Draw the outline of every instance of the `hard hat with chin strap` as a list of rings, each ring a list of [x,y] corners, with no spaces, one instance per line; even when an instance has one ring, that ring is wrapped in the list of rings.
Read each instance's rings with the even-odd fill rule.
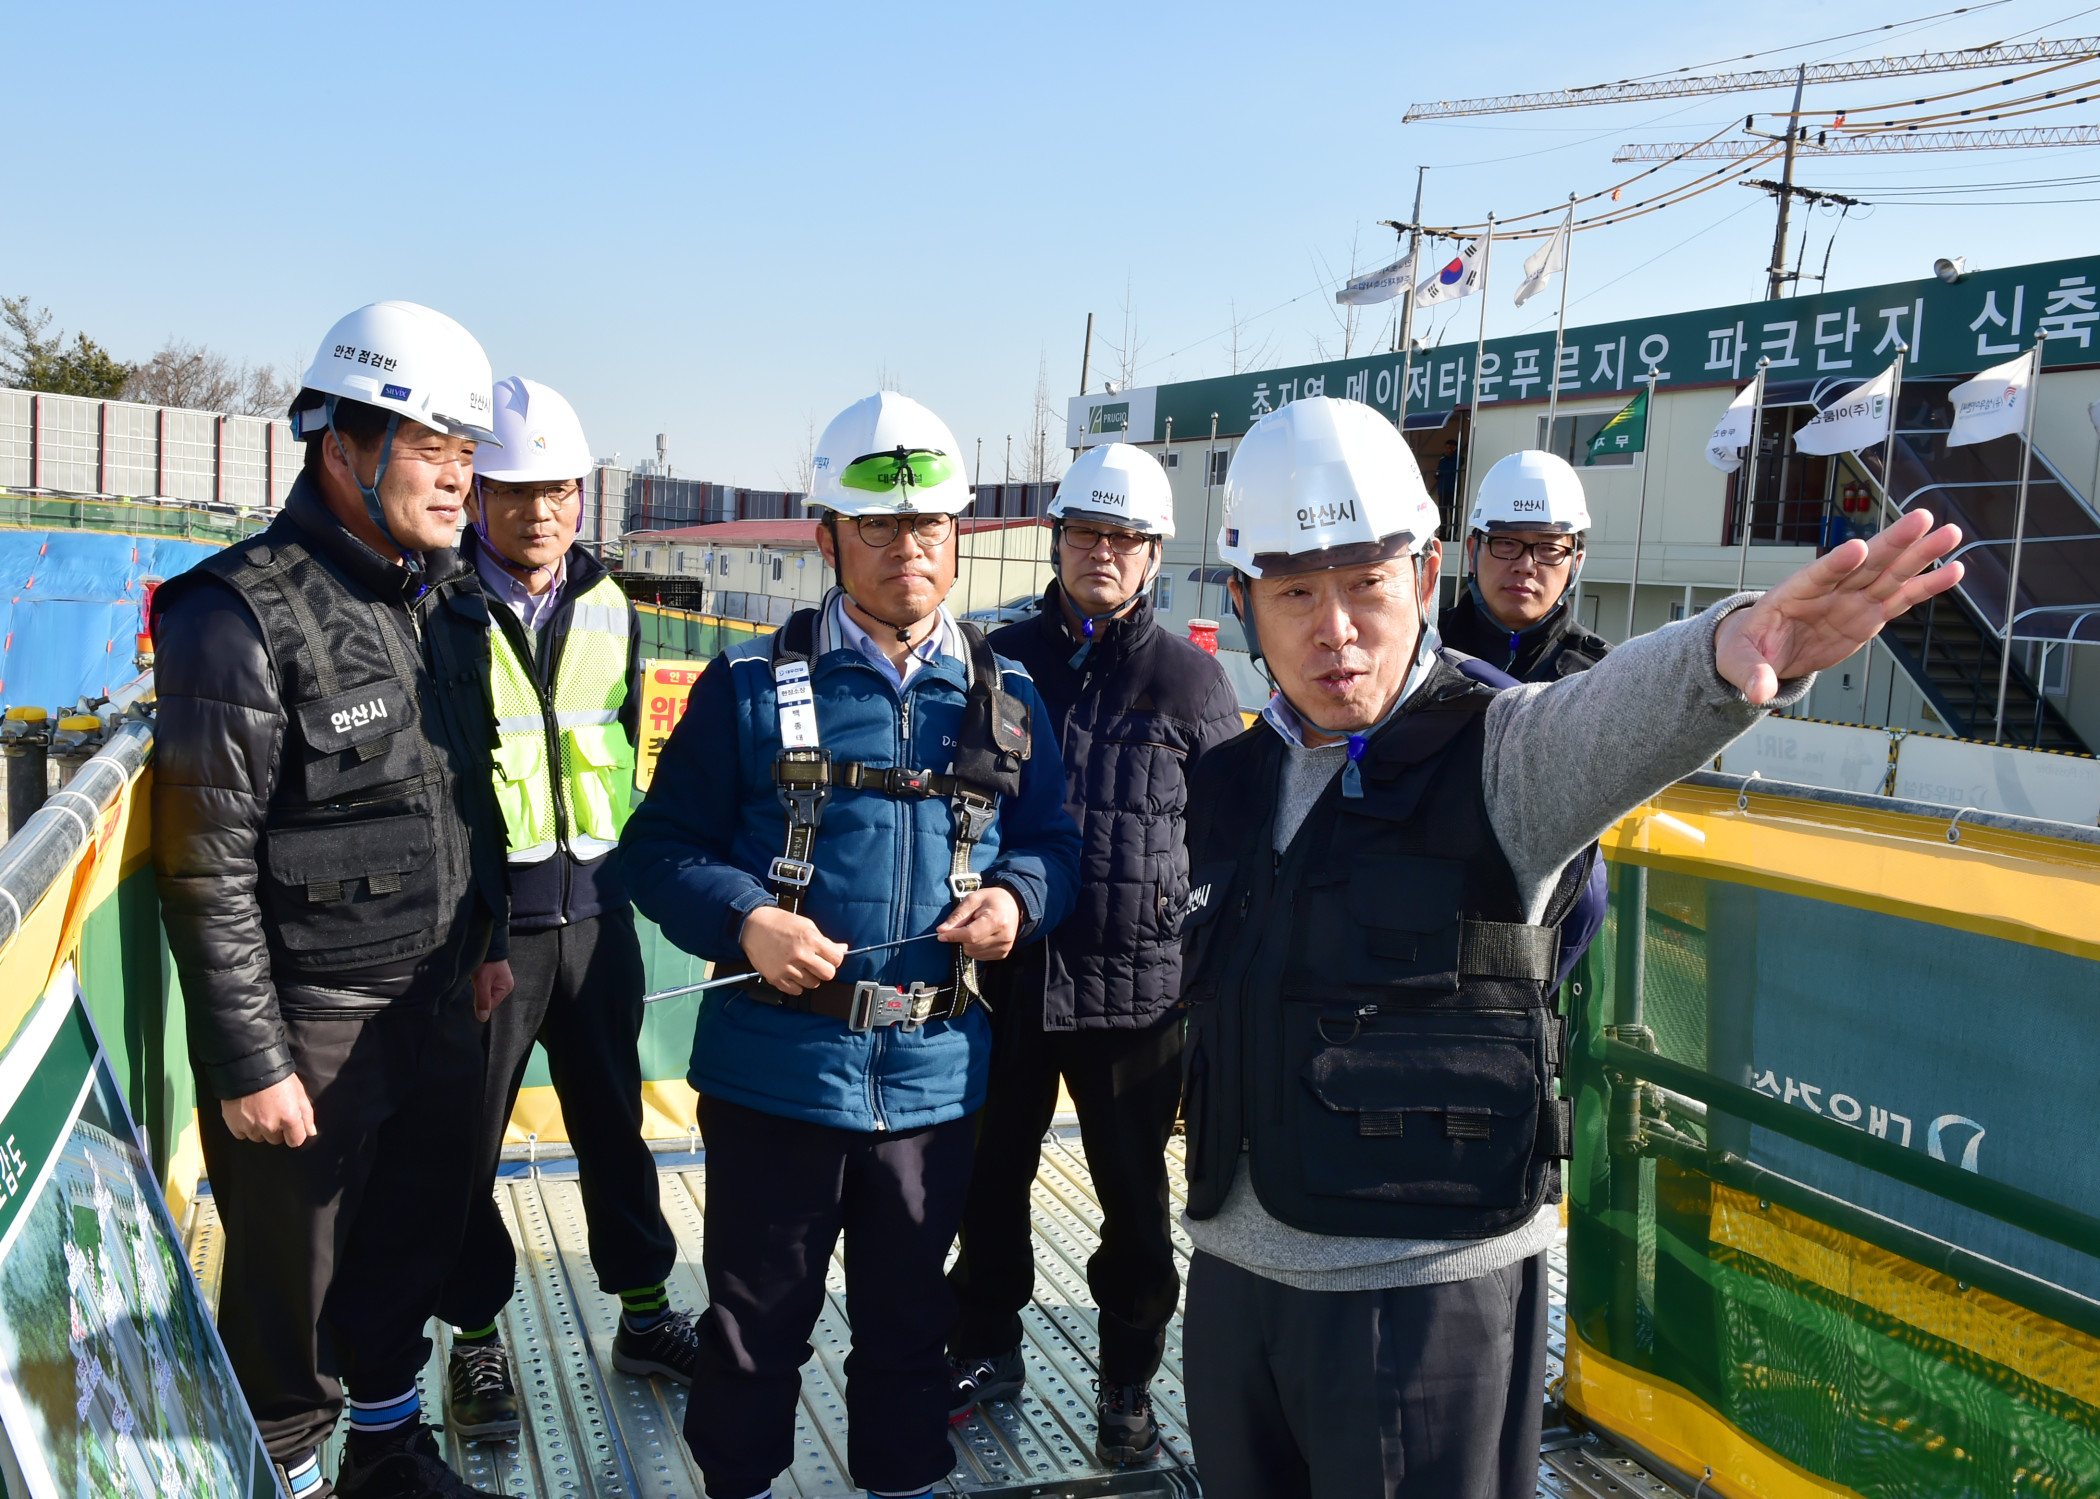
[[[1175,534],[1173,496],[1170,483],[1158,460],[1138,447],[1122,442],[1088,448],[1063,476],[1047,513],[1053,520],[1094,522],[1120,526],[1157,540],[1172,540]]]
[[[592,457],[575,409],[556,391],[535,381],[513,376],[494,386],[493,429],[498,444],[476,448],[474,466],[477,478],[516,483],[557,482],[584,477],[592,467]]]
[[[1322,396],[1296,400],[1256,421],[1239,444],[1227,472],[1218,547],[1220,559],[1253,578],[1357,565],[1403,555],[1417,555],[1435,541],[1440,517],[1409,447],[1388,418],[1364,403]]]
[[[813,457],[814,483],[806,504],[849,518],[885,514],[960,514],[973,500],[958,442],[946,424],[925,406],[896,392],[884,391],[850,405],[830,422],[819,439]]]
[[[1581,478],[1565,460],[1544,451],[1526,450],[1510,454],[1494,464],[1482,478],[1468,522],[1468,532],[1529,531],[1580,534],[1590,529],[1591,519]]]
[[[388,421],[373,479],[367,486],[349,463],[372,524],[416,567],[413,555],[392,535],[377,493],[391,459],[393,436],[405,418],[443,434],[501,446],[493,427],[492,372],[488,358],[475,338],[453,319],[420,304],[390,301],[371,304],[341,318],[323,339],[290,410],[295,437],[303,439],[334,428],[338,400],[349,399],[388,413]]]

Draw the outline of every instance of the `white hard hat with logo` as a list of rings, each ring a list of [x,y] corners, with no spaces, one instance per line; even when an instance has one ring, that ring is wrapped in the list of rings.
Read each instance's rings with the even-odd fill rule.
[[[1580,534],[1591,528],[1591,518],[1582,481],[1569,463],[1555,455],[1537,450],[1526,450],[1510,454],[1494,464],[1482,478],[1468,522],[1469,532],[1528,531]]]
[[[585,477],[594,464],[578,416],[565,398],[548,386],[520,377],[512,377],[494,386],[493,430],[501,446],[477,447],[474,464],[476,477],[503,482],[557,482]]]
[[[328,426],[334,398],[348,398],[415,421],[440,432],[484,442],[499,441],[492,428],[492,370],[483,348],[461,324],[432,309],[407,301],[374,302],[342,318],[328,331],[302,381],[302,398],[309,390],[325,398],[318,408],[295,399],[294,434],[302,438]]]
[[[1221,560],[1256,578],[1356,565],[1422,552],[1435,540],[1440,517],[1408,446],[1389,418],[1364,403],[1321,396],[1295,400],[1255,422],[1234,453],[1226,478],[1218,546]]]
[[[896,392],[884,391],[849,406],[830,422],[819,439],[813,459],[814,483],[806,504],[846,516],[923,513],[958,514],[970,505],[972,497],[959,445],[947,425],[925,406]]]
[[[1063,476],[1047,514],[1053,519],[1117,525],[1161,541],[1174,538],[1174,505],[1170,482],[1158,461],[1138,447],[1122,442],[1088,448]]]

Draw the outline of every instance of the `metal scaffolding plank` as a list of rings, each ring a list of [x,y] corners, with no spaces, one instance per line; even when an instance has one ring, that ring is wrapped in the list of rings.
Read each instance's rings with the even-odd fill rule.
[[[503,1332],[515,1362],[524,1427],[517,1439],[467,1443],[442,1433],[447,1458],[476,1487],[521,1499],[700,1499],[705,1489],[681,1434],[687,1393],[672,1382],[620,1375],[610,1364],[619,1302],[598,1289],[589,1265],[587,1227],[572,1163],[499,1177],[497,1199],[519,1253],[519,1290],[504,1311]],[[1185,1405],[1180,1318],[1170,1324],[1163,1366],[1152,1387],[1166,1451],[1155,1466],[1107,1470],[1092,1457],[1098,1313],[1086,1281],[1085,1262],[1100,1244],[1101,1210],[1076,1132],[1064,1129],[1046,1139],[1030,1202],[1037,1272],[1034,1298],[1023,1313],[1027,1386],[1019,1400],[986,1406],[950,1433],[959,1461],[947,1488],[953,1495],[1198,1495]],[[804,1378],[793,1465],[774,1485],[780,1499],[844,1499],[857,1494],[846,1468],[845,1359],[850,1348],[842,1257],[835,1252]],[[1610,1445],[1560,1432],[1541,1461],[1539,1499],[1655,1499],[1674,1492]],[[662,1205],[679,1250],[669,1287],[672,1306],[697,1314],[707,1305],[701,1267],[706,1181],[703,1153],[665,1163],[658,1173]],[[214,1306],[223,1280],[224,1247],[212,1197],[199,1195],[186,1224],[188,1262]],[[1551,1313],[1549,1388],[1559,1377],[1565,1346],[1566,1255],[1557,1247],[1550,1259]],[[433,1326],[435,1351],[420,1380],[428,1420],[442,1421],[446,1329]],[[1177,1209],[1186,1198],[1180,1139],[1169,1149],[1170,1191]],[[1177,1266],[1186,1279],[1190,1245],[1177,1220],[1174,1231]],[[330,1472],[339,1453],[340,1437],[328,1444]]]

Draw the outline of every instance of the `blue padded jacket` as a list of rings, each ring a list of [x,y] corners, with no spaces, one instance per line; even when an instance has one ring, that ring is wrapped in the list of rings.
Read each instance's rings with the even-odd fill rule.
[[[786,817],[770,776],[781,745],[767,637],[718,656],[702,675],[658,762],[649,795],[627,823],[616,859],[635,904],[681,949],[714,962],[743,960],[737,937],[746,914],[773,899],[763,873],[785,847]],[[857,1131],[903,1130],[953,1120],[980,1108],[987,1086],[991,1030],[976,1007],[957,1020],[855,1033],[838,1020],[763,1004],[734,988],[707,993],[700,1009],[688,1079],[698,1091],[771,1114]],[[852,948],[930,933],[948,913],[953,817],[946,799],[896,799],[875,791],[833,790],[810,859],[817,869],[802,909],[827,936]],[[966,664],[945,653],[911,677],[902,694],[859,651],[845,646],[818,654],[810,668],[819,735],[834,759],[938,771],[947,770],[965,703]],[[1018,899],[1026,942],[1056,927],[1075,899],[1080,839],[1064,804],[1066,778],[1047,714],[1026,672],[1001,658],[1003,689],[1026,702],[1036,727],[1017,796],[1002,800],[993,828],[975,847],[972,866]],[[931,940],[845,959],[839,980],[945,984],[952,976],[953,947]]]

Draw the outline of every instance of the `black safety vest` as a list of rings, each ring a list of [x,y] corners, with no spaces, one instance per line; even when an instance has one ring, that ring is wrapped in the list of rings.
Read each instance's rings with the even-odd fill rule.
[[[1542,925],[1526,925],[1514,875],[1489,822],[1482,785],[1485,711],[1495,694],[1441,655],[1410,703],[1372,736],[1360,765],[1361,797],[1348,797],[1339,773],[1317,801],[1283,855],[1272,850],[1284,740],[1262,724],[1202,761],[1190,799],[1191,892],[1184,924],[1184,989],[1190,1025],[1185,1061],[1189,1213],[1200,1220],[1219,1211],[1244,1147],[1255,1191],[1271,1216],[1305,1231],[1364,1237],[1475,1239],[1511,1230],[1559,1193],[1558,1161],[1570,1153],[1569,1105],[1555,1095],[1565,1033],[1554,1002],[1558,926],[1584,885],[1594,849],[1564,872]]]
[[[286,720],[278,786],[267,810],[257,861],[263,918],[273,954],[295,973],[342,974],[416,958],[440,946],[477,875],[470,831],[454,805],[457,750],[446,743],[448,714],[455,738],[490,741],[493,725],[486,692],[488,608],[471,568],[433,585],[403,613],[350,576],[292,516],[286,514],[262,533],[198,564],[238,592],[262,628]],[[500,870],[482,892],[493,913],[505,909]],[[487,782],[486,749],[476,764],[480,783]]]

